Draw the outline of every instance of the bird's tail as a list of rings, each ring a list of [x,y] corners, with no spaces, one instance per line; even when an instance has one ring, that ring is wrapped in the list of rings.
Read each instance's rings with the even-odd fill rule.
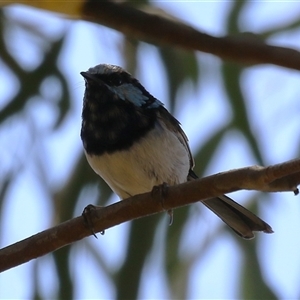
[[[273,233],[271,226],[262,220],[257,216],[253,213],[248,210],[244,207],[237,203],[227,196],[223,195],[223,196],[216,198],[210,198],[201,202],[218,216],[232,229],[239,235],[245,239],[250,239],[255,237],[253,231],[262,231],[266,233]]]
[[[262,220],[257,216],[253,213],[248,210],[244,207],[234,201],[230,198],[224,195],[216,198],[210,198],[201,202],[219,217],[233,230],[240,236],[245,239],[250,239],[254,238],[254,231],[262,231],[266,233],[273,233],[271,226]],[[192,173],[189,177],[190,180],[195,179],[196,174]]]

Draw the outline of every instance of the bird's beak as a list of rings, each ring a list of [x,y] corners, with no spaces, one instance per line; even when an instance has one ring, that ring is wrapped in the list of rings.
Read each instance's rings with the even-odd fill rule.
[[[95,84],[103,87],[107,85],[99,78],[94,74],[90,74],[89,72],[81,72],[80,74],[85,78],[86,82],[87,83],[91,84]]]
[[[80,73],[86,80],[91,81],[93,81],[96,82],[100,80],[94,75],[87,72],[82,72]]]

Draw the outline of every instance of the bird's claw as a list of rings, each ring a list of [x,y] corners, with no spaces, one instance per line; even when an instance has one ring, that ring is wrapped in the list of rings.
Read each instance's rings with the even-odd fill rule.
[[[95,211],[99,206],[98,207],[91,204],[88,204],[84,209],[82,213],[82,218],[83,216],[85,226],[88,227],[95,238],[99,238],[96,235],[94,228],[94,227],[92,219],[96,216]],[[104,235],[105,231],[104,230],[99,233],[102,235]]]
[[[169,210],[167,210],[167,212],[169,216],[169,226],[171,226],[173,222],[174,217],[173,212],[173,210],[171,209]]]

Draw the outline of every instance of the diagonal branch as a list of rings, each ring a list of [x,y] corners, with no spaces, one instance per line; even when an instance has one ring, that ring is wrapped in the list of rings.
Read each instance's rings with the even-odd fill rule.
[[[171,186],[167,188],[167,192],[163,197],[163,207],[162,205],[161,188],[154,188],[152,192],[138,195],[129,198],[106,207],[96,209],[91,212],[91,219],[95,232],[100,232],[124,222],[161,212],[167,209],[173,209],[200,201],[205,199],[222,195],[227,193],[244,189],[272,192],[285,191],[294,191],[295,194],[299,193],[297,187],[300,183],[300,159],[283,163],[267,167],[254,166],[245,168],[232,170],[175,186]],[[69,244],[82,239],[92,234],[90,229],[85,224],[82,216],[70,220],[50,229],[46,230],[0,250],[0,272],[24,263],[58,249]]]
[[[289,48],[268,45],[262,40],[254,35],[248,34],[243,34],[235,36],[217,37],[198,31],[192,27],[178,21],[152,14],[147,13],[130,6],[125,3],[115,3],[107,1],[93,1],[89,0],[83,6],[82,13],[82,17],[87,20],[112,28],[134,38],[155,44],[166,44],[174,46],[178,46],[190,50],[198,50],[204,52],[213,54],[223,59],[248,64],[257,64],[268,63],[293,69],[300,70],[300,52],[296,50]]]

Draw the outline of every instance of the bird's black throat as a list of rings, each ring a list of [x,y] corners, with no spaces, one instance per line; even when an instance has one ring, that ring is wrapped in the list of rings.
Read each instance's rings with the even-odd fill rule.
[[[137,107],[129,101],[119,99],[117,95],[106,89],[100,91],[89,88],[85,93],[82,115],[82,120],[81,137],[86,152],[91,155],[100,155],[104,153],[110,153],[117,151],[129,149],[134,143],[144,136],[154,127],[156,118],[157,109],[153,108],[145,108]]]

